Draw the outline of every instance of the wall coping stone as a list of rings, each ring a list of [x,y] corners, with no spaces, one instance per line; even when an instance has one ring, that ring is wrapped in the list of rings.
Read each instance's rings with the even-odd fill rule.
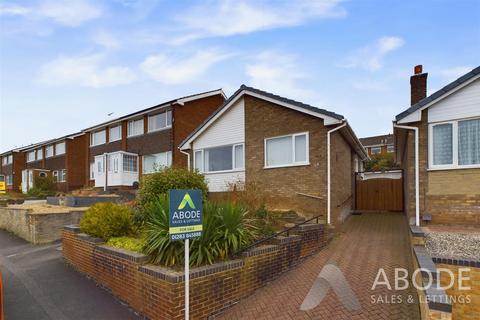
[[[436,257],[432,257],[433,262],[437,264],[445,264],[463,266],[471,267],[480,268],[480,260],[472,260],[468,259],[456,258],[442,257],[438,256]]]
[[[78,233],[76,236],[87,242],[94,244],[98,244],[105,243],[105,242],[103,239],[90,236],[90,235],[83,233]]]
[[[322,230],[324,226],[325,225],[318,223],[320,224],[314,223],[306,223],[308,224],[299,225],[298,228],[299,231],[303,231],[318,230]]]
[[[431,275],[434,282],[437,278],[437,272],[435,264],[424,246],[418,246],[418,245],[413,247],[416,259],[420,268],[424,269],[426,269],[421,271],[422,277],[424,278],[428,278],[429,274]]]
[[[64,230],[76,233],[80,233],[81,230],[80,229],[79,225],[71,224],[73,225],[65,225],[63,228]]]
[[[286,244],[288,243],[301,241],[301,236],[299,235],[295,235],[283,236],[279,235],[274,238],[273,241],[276,244]]]
[[[417,237],[425,237],[425,233],[421,227],[420,226],[410,225],[410,229],[412,236]]]
[[[279,250],[279,246],[277,245],[262,245],[242,253],[242,256],[246,257],[250,257],[259,255],[265,253],[277,251]]]
[[[96,247],[98,251],[109,254],[137,263],[143,263],[147,261],[148,257],[144,254],[124,249],[120,248],[117,248],[106,245],[100,245]]]
[[[230,261],[220,262],[215,264],[198,267],[190,269],[190,279],[193,279],[203,277],[216,273],[233,269],[240,268],[244,266],[244,260],[232,260]],[[169,282],[176,283],[184,282],[185,276],[183,271],[177,271],[166,267],[154,265],[144,265],[139,268],[139,271],[147,274],[155,278],[164,280]]]

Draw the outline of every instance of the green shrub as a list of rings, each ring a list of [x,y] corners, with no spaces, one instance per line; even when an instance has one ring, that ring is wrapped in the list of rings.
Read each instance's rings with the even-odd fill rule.
[[[29,196],[36,197],[45,197],[50,196],[55,194],[55,183],[53,177],[49,176],[45,177],[36,176],[34,179],[33,187],[28,190],[27,193]]]
[[[370,156],[370,160],[368,160],[365,164],[365,170],[374,171],[380,171],[398,168],[398,164],[395,163],[394,154],[395,153],[388,153],[384,154],[375,154]]]
[[[56,192],[45,190],[43,190],[36,187],[32,187],[27,191],[27,195],[31,197],[41,198],[45,198],[45,197],[54,195],[55,193]]]
[[[186,169],[178,168],[165,168],[164,170],[150,174],[144,177],[138,192],[138,203],[140,207],[144,206],[148,203],[156,200],[161,194],[167,194],[170,189],[200,189],[202,192],[205,200],[208,192],[208,187],[203,176],[197,171],[190,171]]]
[[[218,204],[209,202],[205,202],[203,210],[203,232],[201,237],[197,239],[192,239],[190,247],[190,265],[195,266],[207,264],[211,264],[218,260],[224,259],[247,244],[254,238],[255,230],[249,219],[246,218],[247,210],[237,204],[231,203]],[[168,202],[168,197],[164,195],[159,197],[156,201],[152,202],[145,206],[145,231],[146,237],[144,249],[144,253],[148,255],[153,263],[169,266],[184,263],[184,244],[180,241],[170,241],[168,231],[169,227]]]
[[[107,240],[113,237],[119,237],[128,235],[131,230],[133,223],[133,213],[131,209],[125,206],[111,203],[99,203],[89,208],[80,220],[80,227],[82,231],[92,236],[101,238]]]
[[[125,237],[113,237],[108,240],[107,244],[113,247],[118,248],[124,249],[136,252],[142,252],[142,250],[144,243],[142,239],[129,237],[123,236]]]

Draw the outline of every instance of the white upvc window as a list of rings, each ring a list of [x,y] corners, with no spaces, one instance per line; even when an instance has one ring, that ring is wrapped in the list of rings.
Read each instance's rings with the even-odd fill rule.
[[[62,143],[57,143],[55,146],[55,153],[56,155],[60,155],[65,154],[65,142],[60,142]]]
[[[95,131],[96,132],[91,132],[91,138],[90,145],[93,146],[101,145],[106,143],[106,131],[104,128],[103,130]]]
[[[27,162],[32,162],[36,160],[35,155],[35,150],[31,151],[30,150],[27,154]]]
[[[128,137],[131,137],[140,135],[144,134],[144,122],[143,117],[142,119],[134,120],[130,120],[128,123]]]
[[[59,172],[60,171],[57,170],[53,171],[53,179],[55,182],[59,182],[58,180]]]
[[[198,169],[201,172],[209,173],[218,172],[225,172],[243,170],[244,168],[244,143],[228,145],[207,148],[194,151],[194,168]]]
[[[309,165],[309,136],[308,132],[269,138],[266,138],[264,142],[265,164],[265,168],[273,168],[305,165]]]
[[[123,172],[138,172],[138,156],[134,155],[123,154]]]
[[[36,156],[37,160],[42,160],[43,158],[43,150],[44,149],[40,148],[36,150]]]
[[[58,177],[57,182],[66,182],[66,169],[63,169],[58,171]]]
[[[54,146],[52,145],[48,145],[50,146],[46,146],[45,151],[45,157],[48,158],[53,157],[54,155]]]
[[[394,145],[388,145],[387,148],[387,152],[392,153],[396,150],[395,149]]]
[[[172,160],[172,153],[173,152],[169,151],[168,152],[158,153],[157,154],[145,155],[143,157],[143,173],[146,174],[156,172],[164,168],[169,167],[171,166]]]
[[[12,163],[13,163],[13,155],[7,155],[2,158],[2,165],[8,165]]]
[[[381,152],[381,146],[377,146],[375,147],[371,147],[371,154],[380,154]]]
[[[95,162],[91,162],[90,165],[90,180],[94,180],[95,178]]]
[[[6,178],[6,185],[9,186],[13,185],[13,175],[7,175]]]
[[[121,125],[117,125],[117,126],[109,128],[109,142],[113,142],[116,141],[121,140],[122,136],[122,134],[121,136],[122,127]]]
[[[168,128],[170,128],[172,124],[172,113],[170,110],[164,112],[148,116],[148,132],[152,132]]]
[[[429,169],[450,169],[473,168],[480,168],[480,117],[474,119],[470,119],[450,121],[432,124],[429,125]]]

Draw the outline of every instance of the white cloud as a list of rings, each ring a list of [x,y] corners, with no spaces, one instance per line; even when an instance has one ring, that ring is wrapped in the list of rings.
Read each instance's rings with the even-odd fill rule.
[[[100,7],[89,1],[85,0],[65,0],[61,1],[51,0],[46,0],[37,5],[31,6],[9,5],[0,5],[0,15],[13,16],[22,16],[31,20],[46,19],[50,20],[62,25],[73,27],[78,26],[85,22],[99,17],[102,13]]]
[[[151,55],[145,58],[145,59],[140,66],[141,70],[153,79],[164,84],[179,84],[191,82],[195,80],[202,75],[215,64],[228,58],[232,55],[216,49],[207,49],[205,50],[201,50],[188,57],[181,57],[174,55],[169,56],[164,54]]]
[[[254,1],[217,0],[215,1],[210,1],[194,7],[179,15],[176,19],[185,29],[186,33],[178,37],[178,42],[186,41],[198,38],[214,36],[227,36],[252,32],[282,27],[287,27],[300,25],[314,19],[337,17],[341,17],[345,15],[345,10],[338,5],[343,0],[314,0],[284,1],[272,3],[258,0]]]
[[[44,65],[41,69],[39,77],[39,81],[44,84],[50,86],[67,86],[71,85],[97,88],[114,86],[127,84],[135,81],[135,75],[128,67],[120,66],[109,66],[107,67],[101,66],[105,56],[98,54],[74,57],[60,57]]]
[[[249,84],[260,89],[290,97],[311,99],[313,95],[312,92],[301,87],[298,82],[306,78],[306,74],[300,71],[301,68],[297,65],[294,56],[282,54],[272,51],[265,51],[256,56],[253,62],[246,65],[246,73],[249,78]]]
[[[378,39],[374,44],[368,45],[357,50],[356,50],[347,57],[345,63],[342,64],[343,67],[352,68],[361,68],[365,69],[369,71],[377,71],[383,67],[383,59],[387,54],[400,48],[406,43],[402,38],[393,36],[387,36]]]
[[[446,68],[439,71],[440,76],[450,81],[456,80],[458,78],[462,76],[470,71],[475,68],[468,66],[458,66],[456,67]]]
[[[93,37],[93,41],[99,45],[108,49],[115,49],[120,47],[120,43],[118,39],[111,34],[105,31],[99,31],[95,33]]]

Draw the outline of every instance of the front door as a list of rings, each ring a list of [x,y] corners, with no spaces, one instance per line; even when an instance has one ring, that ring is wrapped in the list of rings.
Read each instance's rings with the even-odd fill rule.
[[[95,187],[105,187],[105,176],[106,178],[105,171],[105,159],[104,155],[98,155],[100,156],[95,156],[94,165],[95,175],[94,173],[95,181]]]

